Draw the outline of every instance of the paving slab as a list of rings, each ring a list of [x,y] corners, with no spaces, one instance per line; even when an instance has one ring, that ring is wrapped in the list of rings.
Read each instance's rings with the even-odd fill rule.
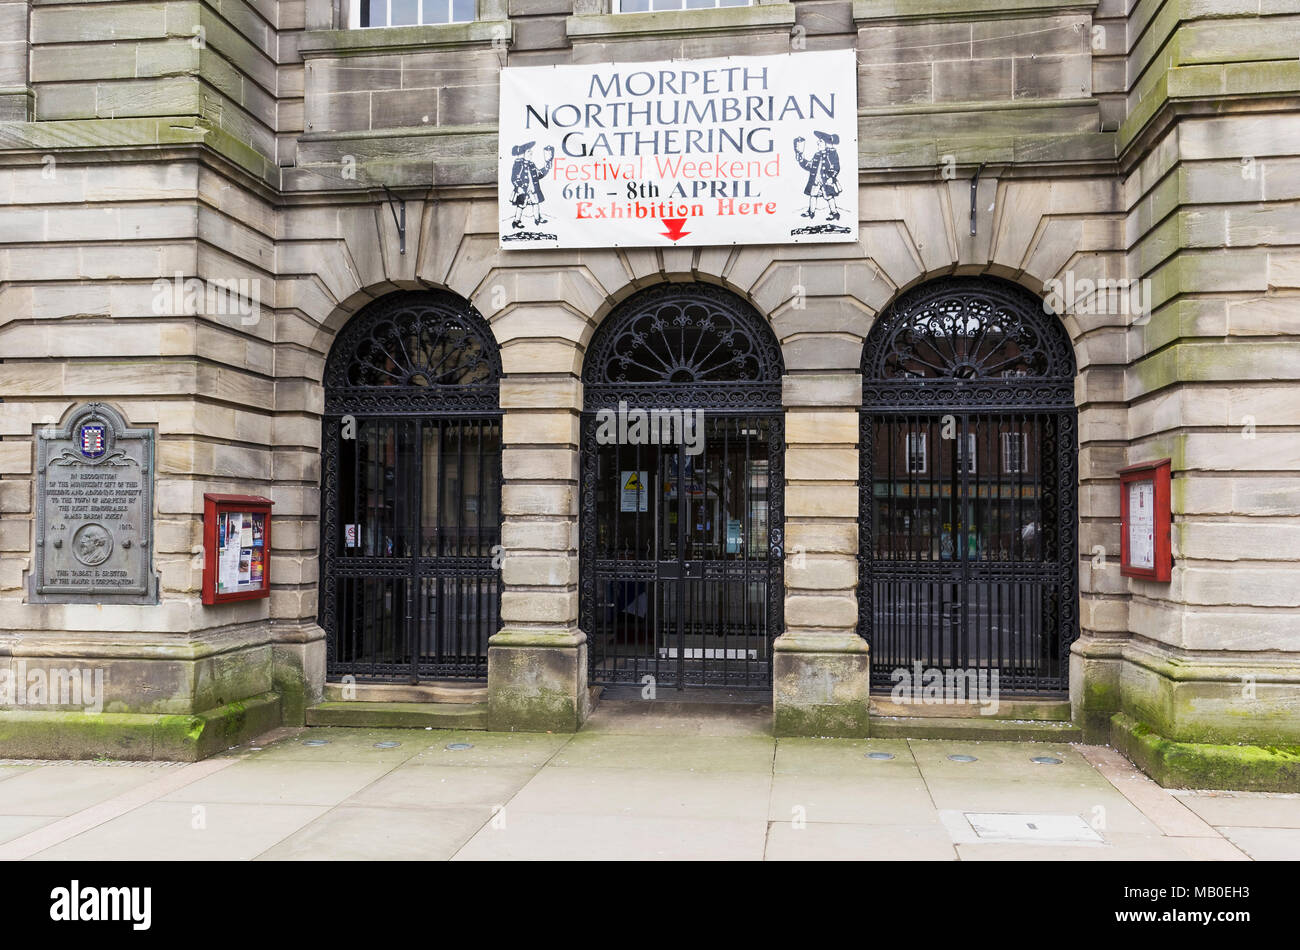
[[[1167,836],[1216,837],[1214,829],[1181,801],[1138,770],[1116,750],[1101,746],[1080,746],[1079,751],[1095,769]]]
[[[906,740],[844,740],[805,738],[782,738],[777,740],[774,772],[819,775],[859,775],[865,777],[896,775],[919,776],[919,768]],[[870,758],[871,753],[891,755],[892,759]]]
[[[774,776],[768,817],[775,822],[789,821],[799,816],[808,822],[853,823],[872,825],[938,825],[938,813],[924,784],[918,779],[905,776],[868,778],[853,776],[780,773]]]
[[[637,768],[547,767],[528,783],[508,804],[509,813],[566,814],[619,817],[766,820],[772,783],[769,773],[735,771],[689,771]]]
[[[1209,824],[1218,827],[1234,825],[1294,829],[1300,829],[1300,795],[1258,792],[1188,791],[1173,791],[1174,797]]]
[[[1050,783],[1075,780],[1106,784],[1082,755],[1067,743],[995,742],[981,742],[938,740],[908,740],[911,751],[920,769],[927,778],[965,778],[982,775],[1020,775],[1031,781]],[[1061,760],[1059,764],[1041,764],[1033,762],[1033,758],[1053,758]],[[971,755],[977,760],[970,762],[954,761],[952,755]]]
[[[1062,861],[1173,860],[1179,856],[1171,847],[1160,843],[1159,839],[1143,839],[1134,847],[1121,849],[1105,845],[1028,844],[1000,842],[978,843],[958,843],[956,847],[960,861]]]
[[[1223,835],[1254,860],[1284,860],[1293,861],[1300,860],[1300,829],[1293,829],[1232,827],[1222,828]]]
[[[1185,853],[1188,859],[1199,861],[1248,861],[1254,859],[1231,840],[1223,837],[1176,836],[1165,838]],[[1290,859],[1300,858],[1300,853],[1292,853]]]
[[[29,815],[13,816],[0,816],[0,843],[6,842],[52,823],[57,819],[53,816],[33,816]]]
[[[759,730],[752,708],[710,725],[706,706],[684,704],[673,716],[636,707],[577,735],[327,727],[284,729],[200,763],[0,762],[0,855],[13,859],[362,859],[445,860],[506,859],[1041,860],[1300,860],[1300,794],[1165,791],[1110,747],[1048,743],[885,739],[777,739]],[[1089,845],[1017,841],[1025,815],[1076,816],[1102,837]],[[1009,815],[1005,840],[981,839],[966,815]],[[1058,757],[1060,764],[1035,765],[1033,756]],[[948,757],[961,752],[977,759],[963,764]]]
[[[72,860],[105,861],[119,860],[196,861],[250,860],[321,815],[327,810],[319,806],[268,804],[207,804],[158,801],[146,805],[34,855],[33,860]]]
[[[163,773],[167,766],[159,765],[148,768],[131,767],[122,765],[78,763],[74,764],[51,764],[28,770],[0,783],[0,815],[38,815],[62,817],[70,815],[127,790],[146,783]]]
[[[729,705],[619,700],[615,701],[602,701],[582,727],[582,732],[652,735],[687,735],[726,736],[743,735],[770,736],[772,732],[772,712],[770,706],[747,704]]]
[[[468,767],[520,767],[541,768],[572,740],[572,736],[567,734],[531,733],[440,732],[435,731],[430,735],[427,747],[408,760],[408,764]],[[448,748],[461,745],[467,748]]]
[[[503,828],[484,827],[455,855],[454,860],[757,860],[763,856],[768,824],[761,820],[627,817],[530,813],[510,814]]]
[[[957,859],[955,846],[943,828],[938,826],[872,825],[810,822],[800,827],[791,822],[772,821],[770,825],[765,854],[765,860],[831,861],[909,861],[930,860],[951,861]]]
[[[423,808],[452,805],[503,805],[538,773],[530,767],[414,766],[406,765],[389,772],[346,799],[342,804],[397,808]]]
[[[480,805],[426,807],[419,809],[349,804],[331,809],[311,823],[259,855],[259,860],[447,860],[493,817],[492,808]]]
[[[927,787],[937,809],[970,813],[1029,813],[1077,815],[1091,826],[1101,831],[1119,831],[1159,835],[1161,830],[1115,789],[1089,783],[1072,785],[1027,783],[990,777],[943,781],[927,780]]]
[[[232,754],[243,760],[287,760],[312,762],[377,763],[396,765],[406,761],[428,748],[434,740],[424,729],[414,730],[350,729],[323,727],[300,730],[259,747],[244,749]]]
[[[316,762],[250,758],[162,797],[162,801],[200,803],[291,804],[328,806],[338,804],[390,771],[392,765],[383,763]]]
[[[549,765],[556,767],[644,768],[679,771],[757,771],[771,774],[776,740],[757,736],[714,737],[698,736],[658,736],[579,733],[555,754]]]

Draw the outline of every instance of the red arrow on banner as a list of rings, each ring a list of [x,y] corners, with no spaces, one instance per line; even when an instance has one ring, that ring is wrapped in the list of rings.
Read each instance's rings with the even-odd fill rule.
[[[666,218],[661,220],[670,230],[659,233],[673,241],[677,241],[691,233],[682,230],[688,218]]]

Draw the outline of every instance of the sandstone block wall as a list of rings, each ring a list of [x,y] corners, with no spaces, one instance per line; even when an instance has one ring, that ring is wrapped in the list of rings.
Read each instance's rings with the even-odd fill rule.
[[[786,629],[847,643],[856,625],[857,407],[861,345],[877,313],[904,289],[939,274],[997,274],[1042,294],[1050,281],[1151,280],[1146,313],[1120,312],[1085,293],[1061,314],[1078,359],[1081,632],[1074,687],[1080,715],[1098,724],[1124,709],[1173,736],[1205,735],[1204,722],[1254,709],[1281,737],[1298,732],[1300,633],[1296,628],[1297,470],[1297,233],[1300,168],[1296,0],[1099,0],[799,0],[728,9],[618,16],[598,0],[482,0],[476,23],[357,32],[329,0],[173,0],[112,3],[0,3],[0,654],[121,656],[166,665],[179,706],[210,701],[187,677],[207,656],[247,657],[253,681],[229,675],[230,691],[263,689],[266,651],[315,650],[321,370],[338,328],[368,300],[407,288],[443,286],[469,299],[491,323],[505,363],[504,621],[512,631],[577,640],[578,378],[596,325],[633,290],[663,280],[711,280],[746,296],[771,320],[786,362],[787,541],[807,562],[786,572]],[[843,48],[858,50],[861,240],[850,245],[501,252],[495,235],[496,85],[502,66]],[[90,398],[108,401],[158,434],[156,556],[163,594],[158,607],[28,606],[22,593],[33,547],[33,432]],[[212,609],[199,605],[199,525],[204,491],[257,491],[276,499],[272,599]],[[1174,459],[1175,581],[1163,586],[1119,576],[1118,467],[1163,455]],[[237,313],[186,302],[186,280],[234,281],[248,291]],[[404,255],[381,183],[405,198],[408,229]],[[1176,700],[1182,674],[1218,683],[1207,701]],[[120,686],[123,706],[142,706],[148,670]],[[974,235],[970,233],[970,179],[979,168]],[[1241,676],[1269,684],[1246,698]]]

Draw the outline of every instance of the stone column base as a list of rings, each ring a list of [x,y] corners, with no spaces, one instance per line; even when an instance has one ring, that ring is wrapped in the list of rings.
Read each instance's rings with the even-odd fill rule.
[[[196,761],[229,749],[281,725],[280,696],[274,692],[269,692],[194,714],[97,713],[62,711],[0,710],[0,758],[87,759],[99,757],[122,760]]]
[[[1300,788],[1300,745],[1286,748],[1231,744],[1189,743],[1176,741],[1157,734],[1128,715],[1121,713],[1112,718],[1111,744],[1163,787],[1293,792]]]
[[[579,631],[552,632],[527,629],[503,629],[489,639],[488,664],[488,730],[508,732],[575,732],[590,713],[586,635]]]
[[[326,641],[323,629],[314,623],[290,629],[275,627],[276,640],[272,645],[272,677],[274,688],[281,696],[284,725],[300,726],[305,724],[306,709],[323,701],[326,667]]]
[[[1084,635],[1072,645],[1069,661],[1069,689],[1072,723],[1083,731],[1083,741],[1090,744],[1107,744],[1110,738],[1111,718],[1121,709],[1120,669],[1123,664],[1123,650],[1126,640],[1095,638]]]
[[[815,635],[797,635],[786,633],[774,642],[773,727],[776,736],[803,736],[865,738],[869,733],[870,668],[868,643],[855,634]]]
[[[1293,654],[1224,655],[1205,652],[1189,652],[1151,642],[1133,640],[1125,644],[1119,675],[1120,711],[1157,734],[1178,742],[1294,748],[1300,746],[1300,656]]]
[[[1222,655],[1186,651],[1149,641],[1077,643],[1072,653],[1071,693],[1076,724],[1084,726],[1086,742],[1108,741],[1164,787],[1282,791],[1300,790],[1300,658],[1290,654]]]

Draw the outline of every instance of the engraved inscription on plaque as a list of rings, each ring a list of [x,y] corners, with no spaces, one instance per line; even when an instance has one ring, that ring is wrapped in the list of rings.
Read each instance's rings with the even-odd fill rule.
[[[36,548],[30,598],[35,603],[119,603],[152,604],[157,602],[157,579],[152,567],[153,431],[128,427],[119,413],[104,404],[92,403],[75,410],[64,427],[38,431]]]

